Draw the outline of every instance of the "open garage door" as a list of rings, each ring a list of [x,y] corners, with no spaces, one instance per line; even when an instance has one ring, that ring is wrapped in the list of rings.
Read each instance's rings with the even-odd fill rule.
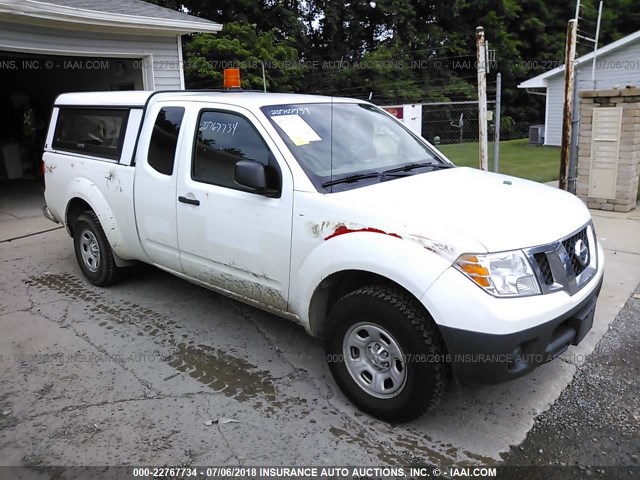
[[[0,91],[0,171],[0,181],[4,182],[25,179],[35,179],[39,177],[39,167],[49,119],[55,98],[61,93],[77,91],[87,91],[140,90],[144,89],[142,59],[37,55],[5,51],[0,51],[0,71],[3,87]]]

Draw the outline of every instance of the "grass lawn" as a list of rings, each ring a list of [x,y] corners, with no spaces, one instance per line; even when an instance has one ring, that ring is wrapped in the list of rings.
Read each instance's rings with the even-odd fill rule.
[[[560,147],[554,147],[528,146],[528,139],[500,141],[500,153],[499,172],[510,175],[540,182],[547,182],[559,179],[560,159]],[[478,143],[465,143],[461,144],[442,145],[438,148],[452,161],[457,165],[478,168]],[[489,141],[489,169],[493,171],[493,143]]]

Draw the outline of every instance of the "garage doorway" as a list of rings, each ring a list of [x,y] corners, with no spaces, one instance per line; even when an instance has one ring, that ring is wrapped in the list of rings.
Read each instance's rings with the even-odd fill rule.
[[[40,168],[47,127],[55,99],[60,93],[85,91],[142,90],[145,86],[143,78],[144,68],[143,59],[39,55],[18,52],[0,51],[0,73],[3,87],[0,91],[0,173],[0,205],[13,204],[11,200],[3,197],[19,195],[27,196],[40,195],[43,189]]]

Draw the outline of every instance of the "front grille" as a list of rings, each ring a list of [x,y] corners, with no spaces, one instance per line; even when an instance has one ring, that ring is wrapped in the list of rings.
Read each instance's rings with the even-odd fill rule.
[[[542,279],[545,285],[553,285],[554,281],[553,276],[547,255],[543,252],[534,254],[534,257],[539,267]]]
[[[595,236],[592,225],[588,224],[578,232],[556,242],[526,249],[525,252],[533,268],[543,294],[551,293],[563,290],[570,295],[575,294],[597,274]]]
[[[576,254],[575,249],[576,243],[581,239],[589,250],[590,248],[587,232],[586,228],[576,234],[566,240],[562,241],[562,243],[566,251],[569,256],[571,263],[575,276],[579,275],[588,267],[588,261],[583,265]]]

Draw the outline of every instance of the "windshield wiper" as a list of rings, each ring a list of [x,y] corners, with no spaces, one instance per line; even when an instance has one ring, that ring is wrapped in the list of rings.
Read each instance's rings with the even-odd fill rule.
[[[400,172],[408,172],[418,168],[423,168],[430,167],[434,170],[443,169],[453,168],[453,165],[442,163],[422,162],[420,163],[412,163],[399,167],[386,170],[382,172],[382,176],[383,175]]]
[[[429,167],[433,170],[453,168],[454,166],[449,164],[439,163],[423,162],[421,163],[412,163],[399,167],[386,170],[382,172],[373,172],[361,174],[356,174],[350,175],[325,182],[322,185],[323,188],[343,183],[352,183],[360,180],[372,178],[389,176],[393,177],[393,174],[400,174],[411,171],[418,168],[424,168]]]
[[[361,174],[357,174],[349,175],[345,177],[339,178],[322,183],[322,187],[326,187],[343,183],[351,183],[356,182],[363,179],[374,178],[381,176],[381,174],[377,172],[370,172],[372,173]]]

